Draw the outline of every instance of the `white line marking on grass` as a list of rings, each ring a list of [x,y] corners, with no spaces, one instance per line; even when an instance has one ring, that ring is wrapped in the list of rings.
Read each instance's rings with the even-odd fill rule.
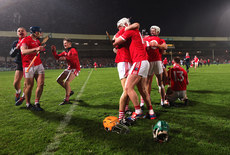
[[[77,104],[75,103],[73,103],[70,107],[68,112],[66,114],[63,120],[61,121],[59,126],[56,131],[56,135],[54,137],[53,142],[48,145],[45,152],[41,153],[45,155],[46,154],[54,154],[55,151],[58,150],[59,145],[61,141],[60,139],[65,135],[65,134],[64,130],[67,125],[68,125],[70,121],[74,110]],[[82,94],[89,79],[92,73],[93,69],[92,69],[87,78],[84,84],[81,89],[76,98],[76,100],[78,100]]]

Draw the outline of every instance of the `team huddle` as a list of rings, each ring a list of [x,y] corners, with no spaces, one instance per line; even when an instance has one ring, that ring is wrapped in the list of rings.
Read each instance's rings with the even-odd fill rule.
[[[175,100],[179,99],[186,103],[187,103],[188,99],[186,93],[186,87],[188,84],[188,78],[187,73],[180,65],[180,57],[175,57],[173,61],[173,67],[166,71],[166,69],[162,63],[162,53],[167,49],[167,45],[165,41],[158,36],[160,32],[160,28],[157,26],[150,26],[150,36],[142,36],[139,30],[140,25],[137,23],[130,24],[129,18],[121,18],[117,23],[117,27],[119,30],[116,34],[113,39],[114,52],[117,54],[115,62],[117,63],[117,67],[121,84],[123,88],[123,92],[120,98],[119,107],[119,122],[125,124],[130,124],[126,121],[134,121],[139,118],[145,117],[151,119],[156,119],[156,115],[152,107],[150,96],[151,88],[153,77],[155,74],[161,98],[160,104],[164,107],[164,106],[172,104]],[[135,109],[136,110],[132,113],[131,117],[125,118],[125,114],[129,112],[128,107],[130,99],[133,104]],[[144,103],[147,105],[148,111],[145,116],[143,113]],[[168,89],[166,94],[165,92],[165,83],[163,77],[167,79]],[[135,90],[136,85],[141,96],[141,100],[139,103],[139,98]]]
[[[25,99],[26,101],[26,108],[32,110],[39,111],[43,111],[39,103],[43,90],[45,75],[44,68],[40,56],[40,52],[45,52],[45,44],[41,44],[39,40],[42,35],[42,31],[40,27],[32,26],[34,27],[30,27],[30,35],[26,37],[27,33],[24,27],[18,28],[17,33],[19,39],[13,43],[10,53],[11,57],[16,57],[16,64],[17,64],[14,81],[14,86],[16,90],[15,99],[15,105],[18,106],[22,104]],[[70,82],[79,74],[80,70],[80,65],[78,57],[78,53],[76,49],[72,47],[72,41],[66,37],[63,41],[63,45],[65,49],[65,51],[59,54],[56,53],[56,46],[52,44],[51,49],[52,53],[55,58],[62,61],[67,61],[69,67],[63,71],[57,79],[57,81],[66,91],[65,100],[59,105],[69,104],[69,97],[74,94],[70,87]],[[35,95],[35,100],[34,105],[30,102],[33,86],[34,84],[34,80],[36,80],[37,84]],[[20,98],[21,91],[22,93],[20,83],[23,75],[24,77],[24,84],[23,93]]]

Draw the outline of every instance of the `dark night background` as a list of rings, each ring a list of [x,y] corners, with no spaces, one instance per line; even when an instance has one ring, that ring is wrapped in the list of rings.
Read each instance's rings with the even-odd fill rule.
[[[86,34],[105,34],[106,30],[113,34],[117,31],[116,24],[119,19],[123,17],[131,17],[131,22],[140,22],[142,30],[144,28],[148,30],[151,25],[158,25],[161,29],[161,36],[191,36],[230,37],[230,0],[198,0],[200,1],[195,0],[191,1],[187,0],[137,0],[139,1],[133,0],[84,0],[0,0],[0,31],[15,31],[17,27],[22,26],[28,29],[31,26],[41,26],[44,32],[61,33]]]

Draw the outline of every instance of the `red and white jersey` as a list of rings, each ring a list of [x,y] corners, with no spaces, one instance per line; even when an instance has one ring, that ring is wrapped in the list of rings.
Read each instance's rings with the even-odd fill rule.
[[[97,67],[97,63],[95,61],[94,63],[94,67]]]
[[[38,39],[34,40],[31,36],[28,36],[24,38],[21,42],[20,46],[25,46],[29,49],[35,48],[40,46],[41,44],[39,40]],[[28,67],[31,62],[36,55],[38,53],[34,52],[33,53],[26,55],[21,55],[22,59],[22,63],[23,67]],[[38,55],[34,62],[34,66],[37,66],[41,64],[42,62],[40,58],[40,54],[38,54]]]
[[[171,71],[170,77],[171,75],[171,86],[172,90],[177,91],[178,91],[186,90],[188,83],[188,76],[186,71],[180,66],[176,64],[172,67],[174,68],[169,69],[172,70],[168,72],[170,73]]]
[[[117,48],[117,54],[115,60],[116,63],[123,62],[131,62],[130,52],[129,51],[130,41],[131,40],[127,41],[121,45],[119,45],[115,48]],[[125,31],[125,26],[124,28],[117,32],[118,33],[114,36],[117,38],[121,36]]]
[[[63,53],[57,54],[56,51],[54,51],[52,52],[55,58],[55,59],[59,59],[60,57],[65,56],[66,58],[66,60],[68,64],[68,70],[72,69],[76,69],[78,73],[79,70],[80,72],[80,65],[78,55],[78,53],[76,49],[71,47],[72,48],[66,49],[68,50],[61,52]]]
[[[162,44],[163,43],[161,39],[159,37],[155,36],[148,36],[143,39],[145,43],[145,48],[147,52],[148,56],[148,60],[149,62],[156,61],[162,61],[162,54],[160,52],[159,48],[155,47],[150,47],[149,43],[154,41],[155,42],[158,44]]]
[[[123,33],[120,37],[124,40],[128,41],[130,40],[131,42],[129,47],[130,55],[132,62],[132,63],[137,62],[144,61],[142,60],[147,60],[147,54],[144,48],[144,43],[141,35],[139,31],[139,30],[135,29],[137,30],[128,30]]]
[[[199,62],[199,60],[196,56],[196,58],[194,58],[194,62],[197,63]]]

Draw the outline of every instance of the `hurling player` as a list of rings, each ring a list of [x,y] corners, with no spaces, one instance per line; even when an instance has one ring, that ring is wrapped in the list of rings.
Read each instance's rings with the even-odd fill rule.
[[[147,89],[150,96],[152,81],[154,74],[156,75],[159,89],[159,91],[161,95],[161,105],[163,106],[165,98],[165,91],[163,83],[163,70],[162,57],[162,53],[166,48],[167,50],[167,45],[164,40],[160,39],[158,36],[160,32],[160,28],[157,26],[151,26],[150,31],[150,33],[151,35],[144,38],[145,46],[148,56],[148,60],[150,64],[150,67],[148,72],[147,85]],[[142,99],[141,102],[141,106],[145,105],[144,104]]]
[[[119,107],[119,120],[121,121],[124,117],[125,113],[127,114],[131,114],[131,112],[128,107],[129,101],[130,100],[125,90],[125,84],[128,74],[129,71],[132,65],[132,62],[130,56],[129,49],[130,41],[128,41],[123,44],[124,45],[119,45],[114,48],[114,51],[116,54],[115,62],[117,63],[117,68],[119,76],[123,90],[123,92],[120,98]],[[139,28],[139,24],[137,23],[130,25],[129,19],[127,18],[121,18],[117,23],[117,27],[119,30],[116,34],[114,38],[115,39],[116,39],[122,35],[126,30],[133,29],[137,29]]]
[[[195,55],[194,59],[195,65],[195,71],[198,66],[199,60],[197,56]]]
[[[156,116],[152,108],[150,97],[145,87],[146,85],[147,75],[149,68],[149,63],[147,60],[147,54],[145,50],[144,49],[142,37],[138,29],[134,29],[136,30],[128,30],[124,32],[121,36],[117,38],[113,44],[115,46],[120,45],[129,40],[131,41],[130,44],[129,49],[130,55],[132,62],[133,63],[128,75],[127,79],[125,83],[125,91],[128,95],[130,99],[133,103],[134,104],[135,112],[134,111],[130,119],[134,120],[143,116],[143,114],[138,100],[138,96],[136,92],[135,91],[134,87],[137,86],[140,93],[145,101],[147,105],[149,110],[149,114],[151,119],[155,119],[157,117]]]
[[[189,52],[186,52],[185,61],[187,74],[189,72],[190,64],[190,59]]]
[[[40,53],[35,60],[33,65],[29,70],[28,72],[25,72],[33,59],[36,55],[38,51],[44,51],[45,49],[45,45],[41,47],[41,44],[39,40],[38,40],[41,36],[41,28],[36,26],[32,26],[34,27],[30,27],[30,36],[25,37],[21,42],[21,46],[22,60],[24,75],[26,87],[25,89],[25,93],[26,105],[28,109],[36,110],[40,111],[44,110],[40,107],[39,101],[43,91],[44,81],[45,76],[44,73],[44,68],[42,64],[42,62],[40,58]],[[31,95],[34,83],[35,78],[37,82],[37,86],[35,96],[35,105],[33,106],[30,101],[31,97]]]
[[[51,48],[54,58],[63,61],[67,61],[68,65],[68,68],[63,71],[59,76],[57,79],[57,81],[66,91],[65,99],[64,100],[60,105],[70,104],[69,99],[70,96],[74,94],[73,90],[72,92],[71,89],[70,84],[72,80],[74,80],[75,77],[79,75],[80,69],[80,65],[78,55],[78,53],[76,49],[72,47],[72,43],[71,39],[65,38],[63,41],[63,45],[65,49],[66,50],[59,54],[56,53],[56,46],[52,45]]]
[[[23,76],[23,70],[21,56],[20,44],[22,40],[22,39],[26,37],[27,33],[25,29],[26,28],[20,27],[17,30],[17,35],[19,38],[18,40],[14,41],[14,42],[10,51],[10,55],[11,57],[15,57],[16,68],[14,80],[13,84],[16,91],[15,98],[15,105],[21,105],[25,98],[24,95],[24,90],[23,92],[22,97],[20,97],[21,91],[21,80]],[[25,89],[25,83],[24,85],[24,89]]]
[[[166,96],[166,103],[168,104],[172,104],[175,100],[180,99],[180,100],[185,102],[186,105],[188,100],[186,90],[187,89],[187,85],[189,84],[187,72],[180,66],[180,57],[175,57],[173,61],[174,61],[173,68],[172,68],[168,71],[169,77],[169,83],[171,84],[171,88],[167,88],[173,90],[171,91],[168,90]]]

